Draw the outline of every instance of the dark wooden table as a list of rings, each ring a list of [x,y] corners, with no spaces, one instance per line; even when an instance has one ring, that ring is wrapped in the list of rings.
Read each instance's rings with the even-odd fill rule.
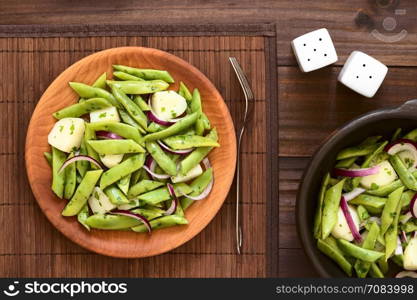
[[[86,0],[66,1],[40,0],[36,1],[24,0],[16,1],[0,0],[0,24],[97,24],[112,23],[157,24],[162,22],[178,24],[215,23],[258,23],[272,22],[277,24],[277,56],[279,116],[280,203],[279,210],[279,257],[280,277],[317,276],[303,252],[296,233],[294,210],[299,179],[310,157],[324,138],[338,126],[360,114],[377,108],[395,105],[417,96],[417,5],[415,0],[347,0],[343,1],[325,0],[210,0],[117,1],[103,0],[99,2]],[[336,82],[337,74],[352,50],[361,50],[380,60],[389,67],[389,72],[381,88],[373,99],[366,99]],[[339,61],[333,66],[307,74],[300,73],[290,47],[290,41],[301,34],[322,27],[329,28],[339,56]],[[387,38],[402,32],[406,33],[404,37],[395,42],[388,42]],[[391,31],[386,30],[388,21],[397,26]],[[378,32],[383,35],[381,40],[375,36]]]

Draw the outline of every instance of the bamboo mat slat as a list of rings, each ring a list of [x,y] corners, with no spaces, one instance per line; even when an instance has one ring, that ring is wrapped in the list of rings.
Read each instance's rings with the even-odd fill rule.
[[[0,277],[218,277],[256,277],[277,276],[278,272],[278,138],[278,117],[277,113],[275,27],[270,24],[251,25],[169,26],[141,26],[137,25],[115,26],[0,26],[0,71],[3,75],[0,81],[0,178],[0,224],[3,230],[0,236]],[[240,124],[244,107],[243,95],[228,61],[229,56],[236,56],[251,81],[256,100],[253,120],[242,145],[243,203],[244,234],[243,255],[239,256],[235,254],[234,217],[235,186],[231,191],[223,207],[207,228],[191,241],[169,253],[155,257],[143,259],[118,259],[101,256],[90,252],[69,241],[54,228],[42,214],[31,192],[24,169],[24,143],[28,122],[40,96],[56,76],[77,60],[97,51],[118,46],[141,46],[158,48],[179,56],[197,67],[213,82],[225,99],[236,125]]]

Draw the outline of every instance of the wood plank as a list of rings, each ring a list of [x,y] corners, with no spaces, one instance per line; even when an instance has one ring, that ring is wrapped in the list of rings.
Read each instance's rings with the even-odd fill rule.
[[[340,67],[330,67],[311,73],[301,73],[297,67],[278,67],[279,87],[279,152],[280,156],[311,156],[319,146],[321,142],[334,130],[345,123],[360,115],[375,109],[385,108],[399,105],[407,100],[414,99],[417,91],[416,84],[417,68],[395,67],[390,69],[385,80],[374,98],[370,99],[363,97],[337,82],[337,76],[340,71]]]
[[[307,257],[302,249],[280,249],[279,252],[280,258],[280,262],[279,277],[318,277],[319,275],[312,266]]]
[[[84,24],[86,20],[94,20],[95,24],[123,23],[159,24],[162,18],[165,23],[176,24],[228,23],[239,23],[278,22],[278,61],[280,65],[296,65],[289,43],[293,38],[317,28],[325,27],[329,29],[333,38],[340,58],[337,65],[343,64],[347,56],[352,50],[362,50],[376,57],[388,65],[417,65],[417,59],[414,52],[417,39],[415,18],[416,8],[414,0],[403,0],[393,7],[383,8],[377,6],[375,1],[365,1],[361,0],[343,1],[324,0],[320,1],[286,0],[275,1],[271,0],[252,1],[248,0],[208,1],[201,0],[190,2],[186,0],[172,1],[167,0],[155,2],[149,1],[145,3],[130,1],[118,1],[117,4],[109,0],[102,1],[100,8],[91,0],[74,2],[45,0],[34,2],[29,0],[19,1],[0,0],[0,24]],[[404,39],[394,43],[388,43],[375,38],[370,32],[374,29],[387,36],[395,35],[405,29],[408,33]],[[370,16],[370,21],[360,28],[355,20],[359,11],[363,11]],[[383,20],[387,17],[393,17],[398,24],[392,32],[383,29]],[[396,8],[405,10],[405,15],[394,15]]]

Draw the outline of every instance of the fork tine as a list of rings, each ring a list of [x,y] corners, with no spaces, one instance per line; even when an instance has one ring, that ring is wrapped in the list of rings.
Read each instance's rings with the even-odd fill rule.
[[[240,65],[235,57],[229,57],[229,61],[231,62],[232,66],[235,70],[237,76],[241,84],[245,94],[248,98],[248,100],[253,100],[254,97],[247,78]]]

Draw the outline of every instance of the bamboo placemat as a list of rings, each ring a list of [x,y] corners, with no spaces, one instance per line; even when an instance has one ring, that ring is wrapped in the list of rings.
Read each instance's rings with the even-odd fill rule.
[[[275,26],[267,24],[245,25],[171,26],[112,25],[92,26],[0,26],[0,117],[0,222],[2,230],[0,234],[0,277],[261,277],[278,276],[278,131]],[[228,61],[229,56],[236,56],[251,81],[256,100],[253,120],[244,139],[242,160],[244,239],[242,255],[235,255],[234,206],[235,189],[234,185],[221,210],[209,226],[191,241],[167,254],[145,259],[115,259],[91,253],[68,240],[55,229],[42,214],[31,192],[26,176],[24,162],[24,145],[27,126],[38,99],[54,78],[70,65],[85,56],[97,51],[118,46],[141,46],[159,48],[181,57],[201,70],[217,87],[228,105],[238,129],[244,108],[243,95]]]

